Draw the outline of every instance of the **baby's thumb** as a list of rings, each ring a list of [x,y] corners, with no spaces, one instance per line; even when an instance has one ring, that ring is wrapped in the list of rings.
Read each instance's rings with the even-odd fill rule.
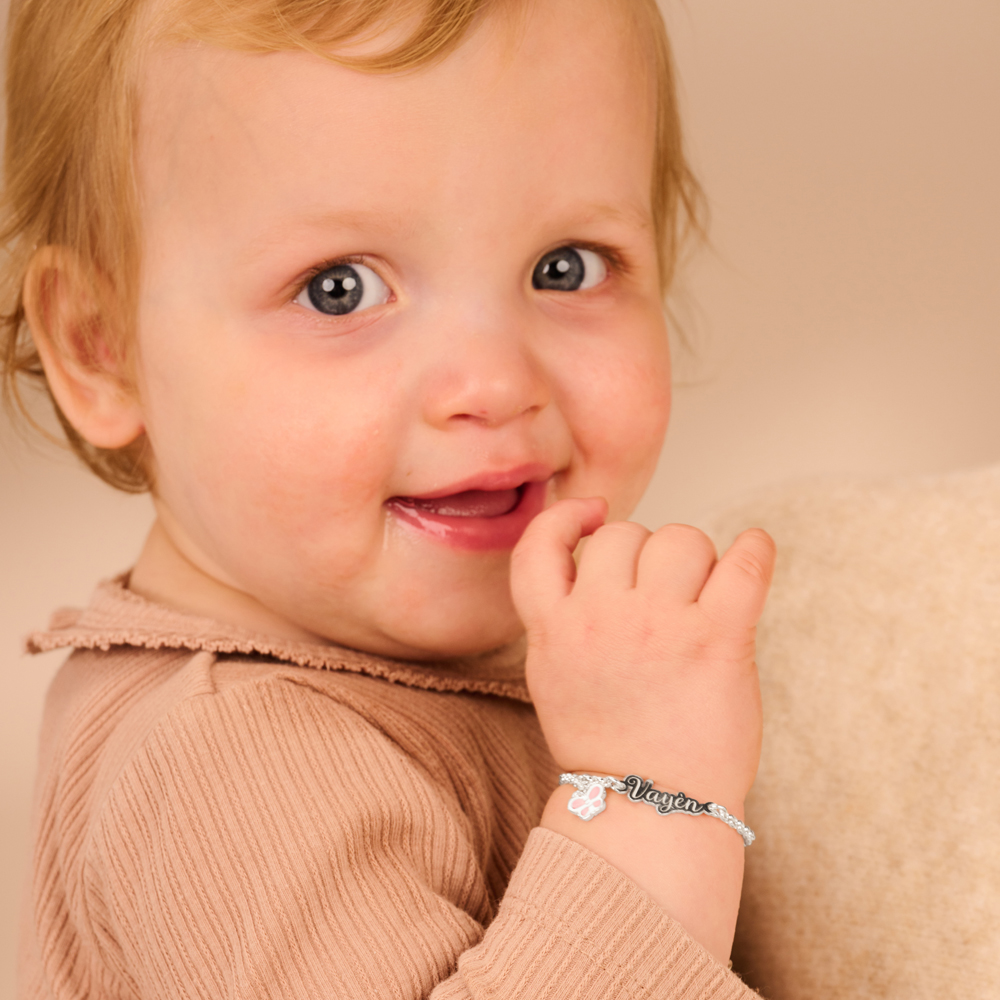
[[[528,526],[511,556],[511,588],[515,606],[526,628],[530,629],[554,602],[570,594],[576,575],[573,553],[582,538],[591,534],[604,523],[608,512],[607,502],[602,498],[561,500],[536,517]]]
[[[774,541],[764,530],[756,528],[742,533],[717,563],[701,592],[698,603],[715,620],[736,627],[754,627],[763,611],[774,570],[776,550]]]

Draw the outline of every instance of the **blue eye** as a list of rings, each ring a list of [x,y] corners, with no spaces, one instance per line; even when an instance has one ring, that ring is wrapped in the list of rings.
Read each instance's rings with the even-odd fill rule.
[[[552,251],[544,255],[535,267],[532,278],[533,287],[540,290],[571,291],[584,290],[600,284],[607,275],[607,264],[597,253],[579,247],[565,246]]]
[[[324,314],[338,316],[360,311],[385,303],[389,297],[389,289],[382,280],[371,268],[358,263],[346,264],[335,265],[315,275],[295,300],[299,304]]]

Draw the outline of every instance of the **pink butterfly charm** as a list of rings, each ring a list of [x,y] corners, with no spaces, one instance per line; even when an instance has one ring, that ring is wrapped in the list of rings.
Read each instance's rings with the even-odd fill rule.
[[[571,797],[568,804],[569,811],[587,822],[602,812],[606,807],[606,788],[596,783],[588,785],[586,790],[582,792],[578,790]]]

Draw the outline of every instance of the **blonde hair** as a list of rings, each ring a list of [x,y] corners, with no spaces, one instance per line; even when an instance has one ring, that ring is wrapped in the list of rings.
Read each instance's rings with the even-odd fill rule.
[[[26,324],[22,290],[28,264],[38,246],[61,245],[72,249],[84,267],[109,286],[119,310],[109,328],[111,353],[126,364],[139,274],[139,213],[133,162],[141,53],[152,32],[246,51],[309,50],[370,73],[412,69],[440,59],[457,46],[477,18],[528,0],[176,0],[154,17],[148,16],[151,0],[16,0],[11,10],[8,37],[5,185],[0,240],[8,252],[0,277],[0,362],[5,402],[32,422],[21,391],[22,381],[42,387],[48,394],[71,448],[101,479],[122,490],[141,493],[151,486],[143,458],[144,439],[116,451],[93,447],[73,428],[52,398],[39,355]],[[670,287],[681,243],[692,228],[700,230],[701,194],[684,156],[670,46],[656,0],[619,0],[635,20],[643,42],[651,43],[658,97],[652,211],[660,246],[660,278],[664,293]],[[369,45],[350,56],[351,43],[375,41],[385,29],[408,28],[397,45],[371,54]]]

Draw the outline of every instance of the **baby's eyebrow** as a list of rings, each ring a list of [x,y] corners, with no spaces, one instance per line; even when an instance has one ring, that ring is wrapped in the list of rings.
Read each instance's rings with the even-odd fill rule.
[[[384,236],[398,235],[409,228],[400,214],[376,210],[345,209],[332,211],[328,210],[305,211],[284,219],[249,240],[242,256],[248,262],[276,249],[300,242],[304,236],[340,232],[350,235],[373,234]]]
[[[578,223],[587,223],[605,221],[620,222],[644,230],[652,231],[655,227],[650,208],[627,201],[623,206],[601,203],[588,203],[567,211],[567,218]]]

